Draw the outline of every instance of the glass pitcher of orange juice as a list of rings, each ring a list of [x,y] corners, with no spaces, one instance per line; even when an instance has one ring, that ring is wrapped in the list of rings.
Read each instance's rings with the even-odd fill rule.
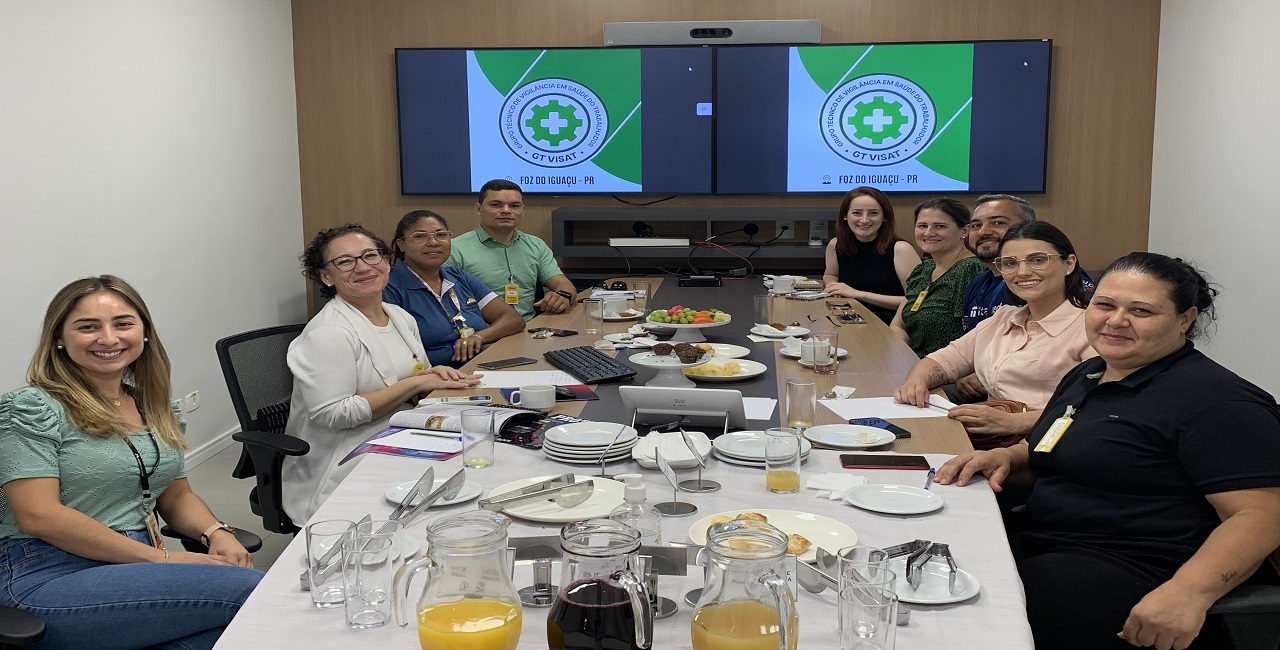
[[[420,643],[423,650],[443,648],[465,648],[473,650],[515,650],[522,630],[522,605],[509,573],[510,560],[507,548],[507,530],[511,521],[503,515],[481,510],[439,518],[427,525],[428,554],[424,558],[405,564],[395,575],[393,608],[398,626],[405,627],[413,618],[405,610],[409,600],[409,590],[414,574],[427,570],[427,583],[415,608]]]
[[[736,520],[711,526],[707,535],[707,578],[691,624],[692,645],[695,650],[796,650],[798,641],[798,619],[793,598],[786,579],[785,553],[787,545],[787,535],[767,523],[753,520]]]

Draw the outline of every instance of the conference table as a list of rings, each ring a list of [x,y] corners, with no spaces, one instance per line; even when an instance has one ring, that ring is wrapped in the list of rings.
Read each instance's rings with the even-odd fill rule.
[[[858,509],[810,490],[784,495],[767,491],[762,470],[710,460],[702,475],[726,486],[715,493],[680,493],[679,498],[699,508],[691,517],[663,517],[663,542],[670,544],[692,544],[687,531],[695,520],[717,513],[767,509],[803,512],[838,520],[856,531],[858,544],[885,547],[918,539],[947,543],[958,565],[981,583],[977,596],[952,604],[912,604],[910,623],[897,629],[897,648],[926,650],[940,647],[1033,648],[1022,589],[993,494],[982,480],[965,487],[933,485],[946,504],[939,512],[910,516],[888,515]],[[345,627],[342,609],[314,609],[306,592],[299,590],[298,575],[304,566],[305,538],[299,534],[280,556],[218,642],[217,648],[296,647],[312,650],[367,647],[409,650],[420,646],[413,626],[355,630]],[[747,358],[767,364],[769,371],[748,381],[712,385],[741,390],[745,396],[778,397],[788,378],[815,377],[813,371],[778,355],[779,342],[750,342],[745,338],[752,321],[751,297],[765,292],[756,278],[716,288],[676,287],[671,279],[661,284],[647,302],[650,309],[680,304],[697,308],[720,308],[735,316],[731,324],[704,331],[709,341],[742,345],[752,350]],[[817,376],[819,395],[836,385],[856,388],[857,397],[889,396],[917,358],[884,324],[855,302],[849,301],[869,319],[865,324],[821,327],[840,333],[839,345],[849,351],[834,376]],[[383,497],[389,487],[418,478],[428,460],[368,453],[318,510],[312,521],[387,516],[394,505]],[[598,472],[600,468],[564,465],[534,450],[498,443],[493,467],[467,470],[467,478],[480,484],[485,494],[516,478]],[[945,417],[892,420],[913,434],[874,451],[925,454],[935,468],[952,455],[971,450],[962,427]],[[701,568],[691,566],[687,576],[660,576],[658,593],[681,604],[676,615],[655,622],[653,649],[689,649],[692,608],[683,602],[683,594],[702,585]],[[800,649],[837,649],[835,596],[831,589],[815,594],[797,588]],[[600,335],[537,339],[523,333],[496,342],[463,369],[471,370],[478,361],[524,356],[540,360],[519,369],[555,369],[540,358],[547,349],[592,344]],[[924,472],[907,470],[841,470],[838,451],[815,448],[802,466],[802,477],[835,472],[862,474],[869,483],[922,485]],[[553,412],[600,421],[624,422],[616,386],[594,385],[600,400],[558,403]],[[800,301],[776,297],[773,316],[781,323],[828,324],[826,301]],[[661,473],[628,461],[608,465],[609,474],[641,473],[651,502],[671,500],[673,489]],[[519,649],[546,648],[545,610],[526,607]],[[576,305],[565,314],[537,316],[529,325],[584,331],[583,307]],[[427,521],[476,508],[474,502],[431,509],[407,528],[420,540]],[[556,535],[560,526],[512,519],[511,537]],[[461,457],[435,463],[436,477],[447,477],[462,466]],[[532,569],[522,561],[513,572],[516,586],[532,585]],[[819,405],[816,424],[842,423],[841,417]],[[633,322],[605,323],[605,333],[625,331]],[[771,421],[748,421],[753,430],[777,425],[777,408]],[[652,377],[652,371],[638,366],[637,386]],[[497,392],[471,389],[449,392],[460,395]],[[694,477],[693,470],[679,470],[681,480]],[[640,350],[622,350],[621,360]]]

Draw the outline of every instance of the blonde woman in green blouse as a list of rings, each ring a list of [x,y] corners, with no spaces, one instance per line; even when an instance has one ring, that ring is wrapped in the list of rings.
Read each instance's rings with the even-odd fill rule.
[[[0,480],[7,503],[0,504],[0,603],[34,612],[46,621],[47,632],[40,648],[121,648],[154,647],[181,649],[210,648],[262,576],[230,530],[191,489],[185,477],[183,422],[170,407],[170,364],[145,304],[134,289],[115,276],[104,275],[70,282],[51,301],[28,374],[29,386],[0,396]],[[160,541],[155,514],[184,535],[201,538],[209,547],[208,555],[165,549]]]

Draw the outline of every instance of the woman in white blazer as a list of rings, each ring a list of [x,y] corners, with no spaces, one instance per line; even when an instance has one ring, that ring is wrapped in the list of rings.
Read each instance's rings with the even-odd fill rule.
[[[302,526],[360,459],[338,466],[338,462],[361,442],[385,427],[392,413],[411,407],[421,394],[439,388],[461,388],[477,384],[480,378],[445,366],[431,367],[422,346],[415,319],[401,308],[381,301],[389,276],[389,248],[377,236],[358,225],[352,224],[320,231],[301,256],[304,274],[319,285],[321,293],[332,297],[290,346],[286,360],[295,378],[286,433],[308,441],[311,450],[305,456],[286,458],[282,469],[284,509],[296,525]]]

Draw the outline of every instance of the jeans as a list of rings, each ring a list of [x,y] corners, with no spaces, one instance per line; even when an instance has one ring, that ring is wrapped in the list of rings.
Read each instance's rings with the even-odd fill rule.
[[[246,568],[197,564],[161,563],[113,564],[82,558],[35,538],[0,539],[0,604],[17,607],[41,617],[46,622],[46,636],[34,649],[93,648],[99,650],[155,647],[170,650],[198,650],[211,648],[263,575],[260,571]],[[150,543],[147,531],[133,531],[124,534],[139,542]]]

